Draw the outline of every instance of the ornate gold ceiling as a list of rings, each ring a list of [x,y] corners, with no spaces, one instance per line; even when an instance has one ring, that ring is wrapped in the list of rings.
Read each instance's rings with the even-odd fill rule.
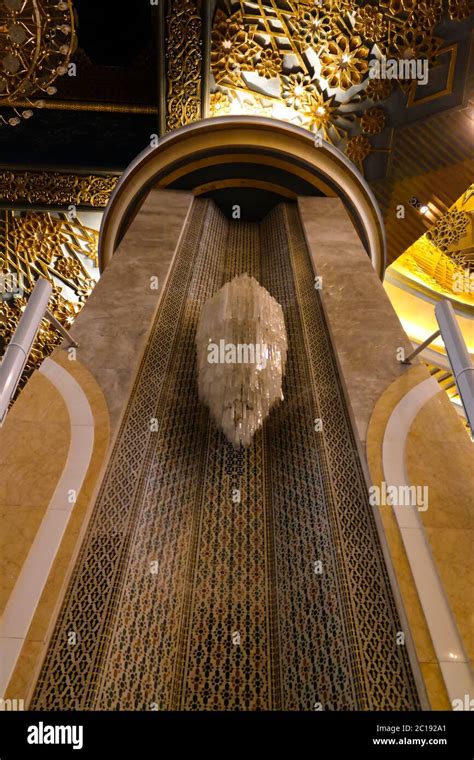
[[[474,184],[470,186],[449,210],[438,219],[434,225],[401,255],[391,267],[393,271],[406,277],[413,282],[423,285],[433,292],[474,307]]]
[[[71,0],[4,0],[0,4],[0,107],[10,106],[12,110],[0,114],[0,125],[18,126],[22,119],[29,119],[33,114],[33,108],[41,108],[43,104],[42,97],[56,94],[57,90],[54,84],[58,77],[67,74],[69,61],[77,46],[77,40],[75,32],[76,21],[74,8]],[[24,103],[23,109],[18,105],[20,101]]]
[[[408,250],[400,262],[406,275],[433,290],[472,305],[472,290],[454,291],[455,276],[472,275],[472,195],[448,208],[470,179],[466,180],[463,154],[458,123],[460,116],[452,108],[461,104],[454,74],[460,72],[462,34],[455,34],[473,9],[473,0],[321,0],[218,0],[217,5],[200,0],[160,0],[159,44],[161,60],[160,132],[170,131],[209,115],[256,114],[282,119],[304,127],[341,149],[373,181],[369,162],[390,157],[388,178],[374,188],[385,211],[390,261],[420,234],[418,212],[409,213],[402,224],[393,211],[415,193],[426,196],[431,186],[444,202],[437,205],[446,215]],[[10,211],[1,212],[0,274],[22,272],[26,295],[40,274],[54,280],[54,313],[65,326],[71,322],[93,286],[97,251],[97,233],[62,213]],[[44,58],[43,78],[36,83],[52,95],[53,79],[61,74],[75,44],[75,25],[72,3],[53,0],[0,0],[0,105],[18,100],[21,117],[34,88],[27,78],[25,59],[28,50],[39,65]],[[16,165],[0,171],[0,202],[12,207],[91,208],[105,208],[118,179],[117,172],[86,169],[55,171],[47,168],[48,160],[42,169]],[[384,57],[399,60],[426,58],[429,63],[430,85],[426,88],[411,80],[370,78],[371,61]],[[7,341],[25,303],[23,298],[0,302],[0,333]],[[38,27],[42,13],[55,3],[55,37],[42,50],[37,35],[48,32],[48,24]],[[34,355],[38,361],[59,339],[52,327],[43,326]],[[443,170],[444,181],[434,183],[423,162],[431,169]],[[399,185],[400,163],[405,167],[415,164]],[[438,111],[441,125],[425,117]],[[445,175],[452,169],[455,178],[448,182]],[[29,33],[23,42],[20,26]]]
[[[1,211],[0,216],[0,337],[5,346],[9,343],[25,305],[38,277],[49,279],[54,287],[48,309],[65,328],[69,327],[82,308],[98,278],[98,232],[82,223],[78,217],[70,220],[66,214],[29,211],[25,212]],[[43,320],[22,378],[22,386],[31,374],[61,341],[61,336],[50,323]],[[8,299],[8,292],[14,282],[19,291]]]
[[[73,205],[77,207],[104,208],[107,204],[119,178],[119,174],[96,174],[72,172],[61,172],[0,169],[0,202],[16,204],[38,204],[52,206],[66,206]]]
[[[219,4],[214,17],[211,39],[212,92],[210,98],[211,115],[250,113],[271,116],[290,121],[313,131],[341,149],[362,170],[369,154],[390,151],[390,114],[384,106],[397,88],[403,97],[402,108],[409,108],[427,97],[416,80],[369,77],[370,62],[375,59],[427,59],[430,71],[443,63],[447,78],[437,93],[430,92],[429,99],[446,95],[452,85],[457,49],[456,44],[448,44],[433,31],[445,12],[452,22],[468,18],[472,6],[470,0],[451,0],[444,6],[442,0],[383,0],[374,6],[363,0],[329,0],[319,3],[308,0],[236,0]]]

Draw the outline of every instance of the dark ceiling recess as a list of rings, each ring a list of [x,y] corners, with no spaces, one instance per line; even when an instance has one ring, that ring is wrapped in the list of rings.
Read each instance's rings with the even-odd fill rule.
[[[0,165],[30,168],[45,168],[61,170],[71,169],[98,170],[123,170],[150,142],[150,134],[156,132],[156,117],[152,115],[117,113],[77,112],[60,110],[62,111],[41,111],[15,131],[4,129],[0,130]]]
[[[120,4],[112,0],[107,1],[75,0],[74,4],[76,9],[79,22],[78,31],[79,45],[94,65],[129,68],[142,51],[154,47],[155,31],[152,19],[152,7],[150,2],[132,2]]]
[[[35,109],[34,116],[17,127],[0,129],[0,165],[26,168],[45,167],[61,171],[73,168],[99,171],[122,170],[145,148],[149,146],[151,135],[158,132],[158,21],[157,8],[148,1],[122,4],[108,0],[75,0],[78,20],[78,49],[73,58],[76,68],[76,76],[65,76],[55,81],[59,91],[42,110]]]
[[[245,188],[234,187],[216,190],[206,193],[201,197],[212,198],[216,204],[228,219],[237,219],[248,222],[256,222],[260,221],[276,206],[282,202],[286,203],[291,202],[287,198],[270,191],[253,188]]]

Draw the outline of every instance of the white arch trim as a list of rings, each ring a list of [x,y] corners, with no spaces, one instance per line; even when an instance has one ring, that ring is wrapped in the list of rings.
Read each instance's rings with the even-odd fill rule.
[[[157,147],[147,147],[135,158],[125,170],[111,195],[102,219],[99,240],[99,261],[103,269],[111,259],[116,247],[120,225],[129,208],[142,191],[150,184],[158,169],[162,170],[178,158],[182,160],[185,155],[192,156],[195,151],[209,148],[211,143],[225,152],[236,147],[243,149],[265,144],[265,132],[271,133],[274,142],[273,149],[289,160],[297,156],[335,185],[351,202],[352,208],[356,211],[365,232],[372,264],[382,280],[386,263],[386,244],[383,217],[372,189],[355,165],[338,149],[324,141],[320,147],[315,147],[314,133],[293,124],[276,119],[257,116],[222,116],[204,119],[191,123],[161,137]]]
[[[474,697],[474,686],[470,664],[459,633],[418,512],[415,506],[393,506],[394,511],[412,573],[450,701],[459,699],[464,703],[465,694]],[[387,486],[410,486],[406,469],[406,443],[411,426],[421,408],[440,391],[439,385],[432,377],[417,385],[402,398],[392,412],[384,434],[382,455],[384,475]]]
[[[94,417],[87,398],[81,386],[71,374],[54,360],[46,358],[39,370],[55,387],[62,397],[68,410],[70,425],[70,442],[67,459],[62,473],[6,606],[0,628],[0,698],[3,698],[17,662],[69,520],[74,506],[74,501],[70,502],[71,492],[79,493],[90,463],[94,442]]]

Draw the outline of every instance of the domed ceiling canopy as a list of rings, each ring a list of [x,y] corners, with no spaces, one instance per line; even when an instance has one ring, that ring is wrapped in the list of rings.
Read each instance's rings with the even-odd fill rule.
[[[179,129],[159,140],[157,147],[149,148],[139,155],[123,174],[112,196],[103,218],[100,237],[99,254],[101,269],[107,265],[127,227],[132,215],[152,187],[170,188],[185,187],[199,194],[203,189],[195,175],[205,167],[208,173],[218,168],[220,175],[214,182],[214,189],[241,186],[239,166],[258,166],[260,180],[255,175],[247,177],[247,187],[259,186],[262,176],[273,170],[273,186],[279,186],[283,196],[290,191],[295,198],[297,194],[311,194],[341,197],[357,228],[375,269],[382,278],[385,265],[385,241],[383,223],[377,203],[368,185],[352,163],[337,149],[325,142],[318,143],[307,130],[273,119],[258,117],[228,117],[203,120]]]

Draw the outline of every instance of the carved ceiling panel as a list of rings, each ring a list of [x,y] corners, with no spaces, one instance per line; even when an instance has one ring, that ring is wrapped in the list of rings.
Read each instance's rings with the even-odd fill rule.
[[[364,172],[369,155],[390,153],[393,123],[391,103],[396,103],[398,111],[406,110],[451,94],[459,44],[451,42],[454,26],[468,17],[472,6],[469,0],[429,0],[384,0],[374,5],[362,0],[235,0],[218,4],[213,21],[211,41],[212,92],[210,106],[212,115],[245,113],[272,116],[289,121],[313,131],[342,150]],[[405,77],[407,68],[394,68],[399,61],[411,61],[417,70],[417,78]],[[373,76],[377,60],[381,77]],[[386,63],[394,62],[390,70]]]
[[[82,222],[79,217],[69,218],[67,214],[29,211],[17,212],[7,210],[0,212],[0,344],[8,345],[30,294],[38,278],[42,277],[51,281],[53,290],[48,309],[66,329],[71,326],[86,301],[99,277],[98,262],[98,231]],[[21,381],[22,387],[30,375],[61,341],[60,335],[50,323],[43,320]]]

